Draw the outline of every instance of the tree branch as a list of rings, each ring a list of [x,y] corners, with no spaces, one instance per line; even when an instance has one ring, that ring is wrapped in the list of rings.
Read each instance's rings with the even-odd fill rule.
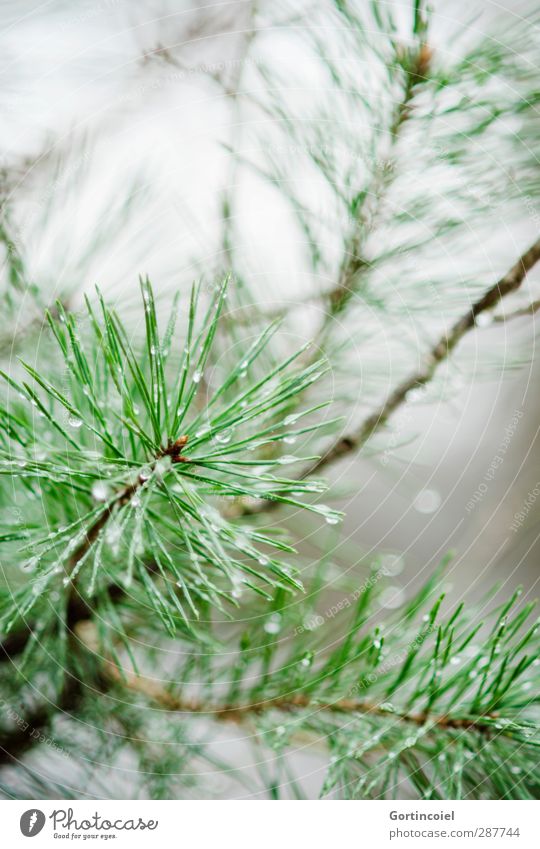
[[[402,99],[396,104],[389,132],[390,140],[388,154],[377,161],[370,193],[366,191],[365,200],[357,213],[357,218],[354,230],[350,237],[339,273],[338,281],[334,289],[328,294],[329,312],[325,325],[329,327],[333,318],[344,310],[356,290],[354,282],[358,274],[372,266],[364,253],[363,247],[367,236],[372,230],[376,221],[381,199],[388,187],[392,158],[404,127],[412,113],[413,105],[419,86],[427,80],[432,56],[432,52],[425,40],[424,29],[416,39],[416,44],[408,50],[403,49],[398,57],[405,70],[405,75]],[[370,201],[376,206],[370,211],[369,206]]]
[[[516,318],[531,316],[540,310],[540,299],[539,299],[532,302],[528,305],[522,308],[516,310],[505,315],[500,315],[494,316],[493,321],[495,322],[504,323]]]
[[[174,712],[193,714],[204,714],[215,720],[224,721],[242,722],[246,717],[258,715],[270,710],[276,710],[288,713],[301,709],[311,709],[315,712],[324,712],[336,714],[355,714],[391,717],[420,726],[427,724],[448,730],[458,730],[469,729],[484,733],[491,731],[494,715],[480,716],[461,716],[437,715],[426,712],[412,713],[395,711],[390,714],[382,705],[371,701],[348,698],[340,699],[333,702],[321,702],[311,699],[308,695],[296,694],[268,699],[250,703],[240,703],[208,704],[198,700],[176,696],[169,692],[158,682],[125,669],[120,669],[114,661],[106,660],[105,677],[125,686],[130,690],[145,696],[166,710]],[[77,631],[90,650],[95,642],[91,636],[95,627],[90,623],[81,623]]]
[[[132,498],[144,483],[145,479],[140,477],[134,482],[120,489],[104,511],[88,530],[84,538],[72,555],[69,561],[69,567],[72,571],[79,561],[88,551],[111,516],[117,504],[124,504]],[[14,656],[23,652],[32,634],[32,625],[26,624],[0,642],[0,663],[11,660]],[[71,632],[79,621],[87,618],[90,608],[87,602],[82,598],[73,584],[68,603],[66,621],[67,627]],[[162,455],[168,455],[178,462],[182,458],[179,452],[187,440],[187,437],[180,437],[175,444],[162,450]],[[111,600],[116,600],[124,596],[125,592],[119,585],[111,584],[108,590]]]
[[[426,384],[431,380],[438,367],[450,354],[467,332],[475,326],[477,316],[486,311],[492,309],[507,295],[518,289],[529,271],[540,259],[540,238],[518,260],[508,272],[479,299],[470,308],[433,347],[427,356],[424,366],[397,386],[380,407],[367,418],[356,432],[343,436],[316,461],[302,472],[301,479],[306,478],[348,454],[361,448],[377,429],[383,426],[404,401],[410,391]],[[10,658],[24,650],[32,629],[28,626],[5,639],[0,645],[0,661]],[[68,609],[68,625],[72,628],[87,616],[88,606],[80,597],[72,597]],[[241,512],[245,515],[252,515],[275,508],[280,504],[276,501],[263,500],[255,506],[244,506]],[[101,520],[98,520],[99,527],[92,528],[83,544],[85,552],[101,528]],[[115,597],[122,596],[123,590],[113,584],[109,590]],[[125,490],[119,494],[119,498],[129,497],[133,492]],[[84,552],[78,551],[73,556],[77,561]]]
[[[303,471],[302,479],[317,473],[324,467],[353,451],[357,450],[371,437],[374,432],[386,423],[389,418],[405,400],[411,390],[425,385],[431,380],[440,364],[445,361],[463,337],[475,326],[477,316],[494,307],[506,296],[518,289],[529,271],[540,259],[540,239],[538,239],[517,261],[506,274],[469,308],[467,312],[444,334],[428,353],[424,365],[397,386],[378,409],[373,412],[362,424],[357,431],[342,437],[318,460]]]

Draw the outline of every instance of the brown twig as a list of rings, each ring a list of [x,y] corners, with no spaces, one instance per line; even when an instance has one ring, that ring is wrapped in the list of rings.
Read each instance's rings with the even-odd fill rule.
[[[532,302],[528,305],[522,308],[516,310],[505,315],[500,315],[494,316],[493,321],[496,322],[506,322],[516,318],[527,317],[532,315],[540,310],[540,299],[539,299]]]
[[[482,732],[489,731],[490,726],[486,722],[493,719],[493,715],[482,717],[453,717],[446,715],[432,715],[427,712],[411,713],[385,710],[384,706],[367,700],[360,700],[349,698],[340,699],[333,702],[321,702],[311,699],[308,695],[300,694],[273,698],[251,703],[240,703],[208,704],[198,700],[175,695],[166,690],[159,682],[118,667],[115,662],[108,660],[105,667],[105,674],[107,678],[149,698],[164,709],[178,713],[203,714],[215,720],[241,722],[245,717],[259,715],[271,709],[289,713],[303,709],[308,709],[319,712],[395,717],[420,726],[429,725],[448,730],[475,729]],[[82,623],[78,632],[90,650],[95,644],[93,637],[94,627],[91,623]]]
[[[402,99],[395,106],[393,119],[389,128],[390,147],[386,157],[382,158],[377,164],[371,190],[366,195],[347,246],[345,256],[340,269],[337,284],[328,294],[329,312],[326,323],[330,328],[332,319],[344,309],[357,289],[354,282],[360,272],[370,269],[372,264],[364,254],[363,248],[367,235],[371,231],[378,216],[378,209],[393,171],[392,164],[393,153],[398,143],[404,126],[412,114],[413,104],[419,86],[427,81],[432,55],[432,51],[422,39],[417,46],[404,51],[400,61],[406,66],[404,86]],[[369,203],[375,203],[375,209],[369,210]]]
[[[302,479],[320,471],[320,469],[359,448],[370,438],[373,433],[387,422],[389,418],[406,399],[411,390],[424,386],[432,379],[438,367],[451,353],[466,333],[475,326],[477,316],[494,307],[506,296],[518,289],[529,271],[540,259],[540,239],[538,239],[517,261],[506,274],[489,289],[467,311],[439,340],[429,352],[422,367],[404,380],[393,390],[380,407],[371,414],[362,424],[357,431],[342,437],[316,461],[302,473]]]
[[[170,457],[172,463],[176,463],[180,462],[184,463],[188,463],[191,461],[181,453],[189,439],[189,435],[182,435],[175,441],[169,443],[165,449],[163,449],[159,456],[166,456]]]

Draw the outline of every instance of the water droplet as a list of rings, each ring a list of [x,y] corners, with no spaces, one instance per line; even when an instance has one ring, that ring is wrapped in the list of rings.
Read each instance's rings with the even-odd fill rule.
[[[146,481],[150,478],[152,474],[152,469],[148,466],[144,466],[139,473],[139,478],[142,482]]]
[[[287,444],[292,444],[296,443],[298,437],[294,436],[288,436],[283,438],[283,442]]]
[[[114,543],[118,541],[121,535],[121,526],[116,523],[112,522],[108,524],[106,531],[106,540],[110,543]]]
[[[279,458],[278,459],[278,463],[282,464],[283,465],[291,464],[295,462],[297,462],[297,458],[295,456],[289,455],[285,455]]]
[[[450,664],[453,665],[457,665],[461,662],[461,658],[459,656],[455,656],[450,659]]]
[[[106,502],[110,494],[110,488],[105,482],[101,481],[95,481],[92,486],[91,491],[93,499],[98,502]]]
[[[493,314],[486,312],[482,312],[477,315],[475,319],[475,324],[479,327],[485,327],[490,325],[493,321]]]
[[[172,463],[171,457],[165,456],[157,460],[155,464],[154,470],[155,474],[158,479],[162,479],[165,474],[170,470]]]
[[[273,613],[264,625],[264,629],[266,633],[271,634],[276,634],[280,632],[281,626],[281,615],[278,613]]]
[[[396,586],[389,586],[380,594],[379,603],[382,608],[393,609],[399,608],[403,603],[405,599],[405,593],[402,587]]]
[[[261,555],[260,557],[259,555],[258,561],[260,565],[267,565],[268,563],[269,562],[267,557],[263,555]]]
[[[326,522],[331,525],[336,525],[339,521],[339,515],[329,507],[324,505],[317,508],[317,512],[324,517]]]
[[[76,429],[80,428],[81,427],[83,423],[81,419],[73,415],[70,415],[68,419],[68,424],[72,427]]]
[[[133,507],[137,508],[141,506],[141,501],[140,496],[136,495],[132,498],[131,503]]]
[[[37,567],[40,561],[39,556],[35,556],[21,564],[21,570],[25,572],[33,572]]]
[[[284,420],[284,425],[287,426],[294,424],[295,424],[300,417],[300,416],[301,415],[297,414],[295,415],[291,415],[287,416]]]
[[[430,489],[426,489],[417,494],[414,503],[414,507],[419,513],[426,514],[434,513],[440,507],[442,500],[440,495],[436,490]]]
[[[214,437],[215,441],[222,444],[226,444],[230,442],[233,435],[233,430],[230,428],[217,432]]]
[[[308,668],[312,665],[313,661],[313,653],[311,652],[306,652],[301,659],[299,665],[304,668]]]
[[[202,377],[202,373],[200,370],[196,370],[193,375],[193,382],[197,384],[201,381]]]
[[[421,400],[425,398],[427,391],[424,387],[417,387],[407,391],[406,396],[407,402],[413,402]]]
[[[403,557],[395,554],[386,554],[381,557],[381,570],[384,575],[391,577],[397,576],[403,571],[405,564]]]

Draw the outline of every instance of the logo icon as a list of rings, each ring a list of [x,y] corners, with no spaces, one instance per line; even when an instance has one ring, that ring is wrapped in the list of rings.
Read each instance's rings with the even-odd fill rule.
[[[38,834],[44,827],[46,818],[44,813],[38,809],[29,809],[23,813],[20,819],[20,829],[23,835],[27,837],[32,837]]]

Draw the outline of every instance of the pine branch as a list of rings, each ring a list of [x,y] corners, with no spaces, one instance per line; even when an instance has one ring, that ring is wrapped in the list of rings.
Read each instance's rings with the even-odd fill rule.
[[[242,38],[242,47],[234,75],[226,90],[231,102],[230,133],[231,137],[230,142],[231,149],[235,148],[237,136],[241,128],[241,116],[242,100],[240,91],[244,74],[246,61],[257,33],[254,23],[257,7],[257,0],[252,0],[249,5],[249,25],[245,28]],[[224,259],[223,265],[226,272],[231,274],[234,270],[233,247],[234,240],[232,231],[234,216],[234,200],[232,188],[236,183],[238,166],[235,156],[231,156],[225,189],[221,205],[221,249]]]
[[[243,634],[234,665],[208,667],[207,696],[189,692],[189,678],[181,668],[169,674],[171,685],[131,670],[116,658],[100,659],[99,678],[125,701],[135,697],[185,723],[200,716],[218,722],[253,723],[264,744],[282,751],[299,735],[325,739],[334,755],[327,785],[356,776],[351,798],[390,794],[389,766],[403,774],[402,781],[425,782],[418,789],[421,798],[510,797],[527,798],[538,780],[537,752],[540,741],[538,706],[538,619],[530,623],[535,603],[519,605],[520,592],[490,613],[485,624],[478,620],[478,611],[465,608],[463,604],[441,616],[443,596],[434,599],[442,576],[439,570],[385,627],[368,625],[380,586],[379,573],[375,569],[354,594],[355,603],[343,608],[348,624],[320,618],[321,624],[309,629],[301,624],[306,612],[277,601],[266,621],[273,624],[260,642],[253,627],[253,643]],[[99,650],[94,623],[82,622],[76,632],[91,657]],[[310,588],[310,608],[316,604],[324,582],[320,573]],[[484,787],[477,785],[477,764],[493,763]],[[451,779],[456,764],[460,764],[460,786],[451,783],[445,791],[440,788]],[[278,639],[274,636],[276,617],[281,617]],[[231,641],[227,640],[227,657],[232,653]],[[516,778],[518,765],[524,778]],[[332,630],[341,636],[334,641]]]
[[[515,310],[505,315],[497,315],[493,317],[493,322],[503,322],[505,323],[516,318],[528,317],[534,314],[540,310],[540,299],[533,301],[526,306]]]
[[[275,697],[267,700],[249,703],[236,703],[212,704],[192,699],[175,696],[154,680],[128,670],[121,669],[110,660],[105,667],[105,677],[123,685],[129,690],[144,695],[161,707],[169,711],[190,714],[203,714],[215,720],[240,722],[252,716],[275,710],[285,713],[293,713],[298,710],[309,710],[314,713],[324,712],[340,714],[367,715],[388,718],[388,709],[383,705],[355,699],[341,699],[331,702],[322,702],[302,694]],[[427,711],[420,713],[392,710],[392,716],[407,723],[434,728],[475,731],[482,733],[489,733],[493,731],[494,715],[465,717],[431,714]],[[85,628],[86,622],[81,622],[81,627]]]
[[[87,616],[75,626],[68,674],[86,683],[77,714],[83,714],[107,694],[112,703],[127,709],[135,699],[170,715],[171,729],[178,719],[184,729],[191,718],[255,723],[257,736],[268,746],[282,752],[300,735],[327,741],[333,755],[325,792],[337,782],[349,798],[389,796],[395,781],[414,783],[421,798],[513,797],[528,798],[538,782],[537,751],[540,740],[538,709],[538,619],[529,624],[535,603],[519,605],[519,592],[488,615],[486,623],[479,622],[478,611],[461,605],[441,615],[440,570],[383,626],[371,624],[376,600],[383,586],[380,562],[346,600],[339,618],[316,616],[314,625],[308,624],[329,581],[327,560],[317,566],[302,606],[288,604],[284,592],[278,589],[269,610],[264,606],[261,619],[253,620],[248,634],[226,639],[226,653],[199,648],[205,682],[203,694],[189,682],[200,679],[192,646],[186,653],[175,643],[179,668],[167,670],[170,685],[130,668],[113,649],[103,656],[98,625]],[[6,761],[22,753],[20,732],[3,736]],[[155,667],[159,649],[141,633],[134,640],[149,654],[145,664]],[[40,708],[29,719],[34,725],[54,719],[54,711],[41,718]],[[133,707],[140,715],[141,703],[134,701]],[[454,781],[458,765],[460,785]],[[485,783],[478,785],[479,769]],[[48,736],[55,741],[54,727]],[[518,766],[524,778],[516,777]],[[240,626],[245,614],[239,611]]]
[[[345,249],[345,255],[341,265],[337,284],[328,295],[329,311],[325,321],[326,329],[330,330],[334,320],[347,306],[353,296],[358,290],[358,278],[362,271],[369,271],[372,265],[362,248],[376,225],[380,208],[389,184],[394,176],[393,163],[404,127],[411,116],[415,99],[422,85],[428,81],[432,52],[427,43],[427,22],[420,2],[415,10],[413,29],[413,45],[409,47],[395,45],[396,62],[403,74],[402,96],[394,108],[389,127],[389,144],[385,155],[377,160],[370,188],[357,191],[353,196],[350,206],[355,225]],[[358,23],[344,5],[339,4],[338,8],[350,26],[355,27]],[[417,24],[421,19],[422,25]]]
[[[10,527],[0,540],[9,559],[31,556],[26,565],[32,576],[7,604],[2,616],[6,632],[25,619],[45,595],[62,586],[63,592],[98,602],[102,592],[107,603],[138,581],[156,614],[172,634],[179,625],[190,630],[201,609],[234,601],[239,584],[266,596],[265,586],[296,590],[302,586],[290,565],[271,552],[293,553],[293,546],[275,534],[229,522],[213,506],[212,499],[250,496],[306,508],[329,521],[338,521],[340,515],[323,505],[300,500],[299,495],[323,492],[323,483],[289,480],[278,473],[282,466],[297,458],[253,459],[247,453],[320,429],[321,423],[293,429],[285,416],[289,398],[303,392],[325,372],[321,362],[295,371],[296,352],[259,377],[247,377],[278,327],[267,328],[232,367],[224,371],[198,411],[191,411],[211,352],[226,294],[226,285],[219,287],[206,310],[199,314],[197,289],[192,294],[188,326],[180,357],[174,352],[175,309],[162,339],[159,334],[152,290],[147,282],[142,285],[145,308],[145,339],[141,353],[134,351],[124,326],[101,298],[101,323],[88,305],[90,329],[84,329],[59,306],[59,321],[49,315],[49,324],[70,378],[69,391],[25,362],[21,363],[31,382],[17,380],[3,373],[11,393],[0,420],[5,445],[0,446],[0,474],[15,482],[26,518],[17,532]],[[3,645],[5,655],[27,646],[28,625]],[[36,515],[35,489],[40,487],[45,516]],[[67,597],[67,621],[79,604]],[[40,522],[49,524],[50,533],[43,535]],[[81,577],[87,574],[88,585],[82,589]]]
[[[361,448],[377,429],[385,425],[389,418],[406,399],[409,392],[428,383],[433,377],[439,365],[449,356],[460,341],[475,325],[477,317],[486,311],[493,309],[504,297],[518,289],[528,273],[540,259],[540,239],[528,248],[507,273],[470,307],[467,311],[433,346],[425,360],[424,366],[407,378],[395,388],[382,405],[364,421],[356,432],[342,437],[316,461],[302,473],[303,478],[317,473],[323,468],[346,455]]]

